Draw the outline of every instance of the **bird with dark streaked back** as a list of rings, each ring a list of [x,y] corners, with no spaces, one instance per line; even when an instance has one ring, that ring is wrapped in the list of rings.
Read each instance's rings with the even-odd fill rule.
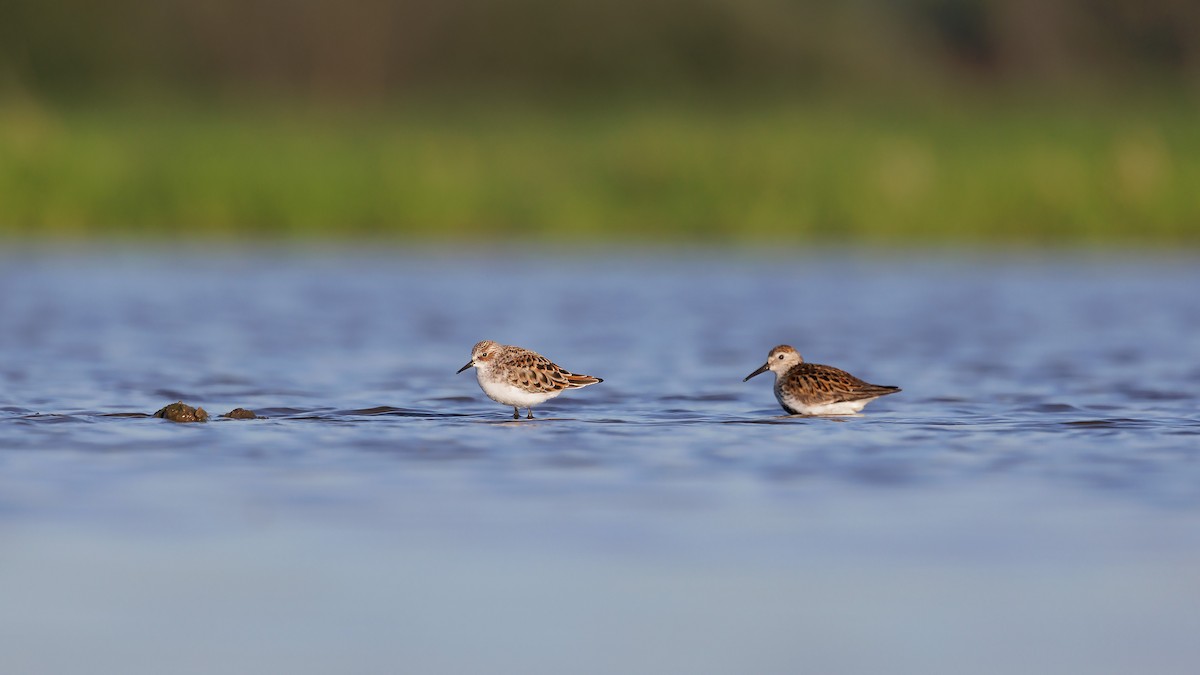
[[[744,382],[768,370],[775,373],[774,393],[781,406],[790,414],[819,415],[844,415],[857,413],[868,403],[880,397],[900,392],[900,387],[870,384],[840,369],[820,364],[806,363],[798,352],[790,345],[779,345],[771,350],[765,364],[744,378]]]
[[[579,388],[604,381],[599,378],[571,373],[535,352],[511,345],[502,345],[490,340],[485,340],[474,345],[471,360],[458,371],[458,374],[473,366],[477,369],[477,379],[481,388],[488,397],[497,402],[514,407],[514,419],[519,419],[519,408],[528,408],[528,419],[533,419],[532,407],[557,396],[567,389]]]

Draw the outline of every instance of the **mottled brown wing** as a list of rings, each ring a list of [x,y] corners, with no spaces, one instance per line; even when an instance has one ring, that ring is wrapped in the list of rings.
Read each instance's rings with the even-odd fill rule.
[[[843,370],[830,366],[818,364],[805,363],[798,366],[803,368],[803,377],[814,398],[818,398],[830,402],[838,402],[851,401],[891,394],[900,391],[899,387],[876,385],[869,383]]]
[[[531,352],[524,352],[511,356],[505,363],[507,381],[514,386],[530,392],[547,392],[560,391],[580,385],[573,385],[568,378],[571,374],[542,356]]]

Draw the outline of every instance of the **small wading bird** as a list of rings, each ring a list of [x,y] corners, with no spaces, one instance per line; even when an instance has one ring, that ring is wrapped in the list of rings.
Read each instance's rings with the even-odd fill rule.
[[[528,408],[528,419],[533,419],[532,407],[557,396],[567,389],[579,388],[601,382],[601,378],[571,373],[535,352],[511,345],[502,345],[486,339],[473,346],[471,360],[456,372],[460,373],[473,366],[477,369],[477,379],[481,388],[488,397],[497,402],[514,408],[513,419],[519,419],[519,408]]]
[[[774,394],[784,410],[791,414],[818,415],[844,415],[857,413],[868,403],[877,398],[902,391],[898,387],[870,384],[842,370],[829,366],[804,362],[800,354],[792,346],[780,345],[771,350],[766,363],[745,378],[744,382],[768,370],[775,372]]]

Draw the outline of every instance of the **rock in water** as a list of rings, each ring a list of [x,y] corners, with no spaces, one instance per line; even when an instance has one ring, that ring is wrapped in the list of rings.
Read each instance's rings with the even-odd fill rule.
[[[192,422],[204,422],[208,421],[209,417],[208,413],[202,408],[194,408],[180,401],[168,405],[154,413],[154,417],[166,419],[175,422],[183,423]]]

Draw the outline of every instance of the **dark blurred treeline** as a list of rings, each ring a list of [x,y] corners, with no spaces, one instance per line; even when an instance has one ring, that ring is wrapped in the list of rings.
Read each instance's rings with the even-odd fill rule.
[[[888,84],[1014,85],[1053,88],[1069,85],[1096,87],[1146,83],[1193,88],[1200,86],[1200,3],[1195,0],[855,0],[835,3],[806,0],[97,0],[8,0],[0,6],[0,89],[40,94],[100,94],[140,87],[222,95],[255,92],[330,98],[388,98],[428,89],[468,87],[573,92],[741,86],[788,89]]]

